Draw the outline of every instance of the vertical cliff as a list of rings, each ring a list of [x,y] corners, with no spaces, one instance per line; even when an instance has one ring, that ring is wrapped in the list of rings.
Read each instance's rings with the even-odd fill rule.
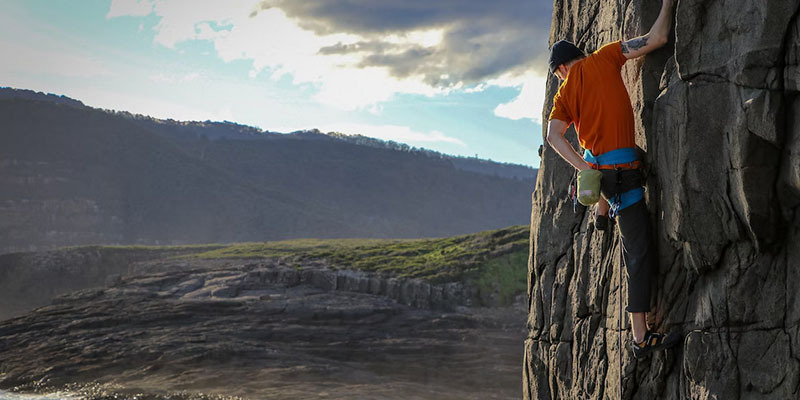
[[[526,399],[800,399],[800,153],[800,29],[798,0],[678,0],[672,39],[663,49],[627,63],[622,72],[634,107],[637,143],[645,152],[648,166],[647,195],[657,253],[650,325],[661,331],[677,330],[685,334],[682,346],[637,362],[628,348],[629,324],[623,321],[624,348],[619,351],[617,323],[620,293],[625,300],[625,282],[619,288],[620,256],[616,232],[600,233],[591,227],[591,210],[579,207],[576,213],[564,194],[573,171],[545,144],[533,201],[529,269],[529,336],[525,343],[524,390]],[[660,9],[661,1],[555,0],[550,42],[567,38],[589,52],[608,42],[641,35],[649,29]],[[544,114],[548,115],[558,82],[550,77]],[[574,131],[567,134],[575,143]]]

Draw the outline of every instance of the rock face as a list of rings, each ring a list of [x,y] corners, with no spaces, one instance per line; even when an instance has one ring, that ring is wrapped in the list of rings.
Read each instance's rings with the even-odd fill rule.
[[[619,287],[620,255],[616,233],[596,232],[590,224],[592,210],[574,209],[564,194],[572,172],[550,146],[545,146],[533,201],[529,293],[529,336],[525,343],[523,386],[526,399],[795,399],[800,397],[800,130],[800,40],[799,1],[679,0],[676,7],[674,36],[666,47],[625,65],[622,73],[635,110],[637,144],[645,151],[648,166],[647,195],[657,253],[652,313],[647,317],[651,327],[661,331],[677,330],[685,334],[682,346],[637,362],[628,349],[629,325],[623,320],[623,350],[618,345],[619,298],[625,298],[626,286]],[[609,42],[646,33],[657,16],[662,2],[555,0],[550,42],[567,38],[590,52]],[[544,115],[548,115],[558,82],[550,77]]]
[[[467,309],[448,311],[413,307],[372,292],[380,292],[380,282],[370,281],[357,274],[322,274],[316,266],[293,267],[270,261],[248,262],[221,261],[214,264],[151,264],[103,288],[88,289],[63,295],[44,308],[0,323],[0,389],[43,391],[69,389],[85,399],[156,399],[263,398],[402,399],[418,398],[445,399],[508,399],[520,397],[518,366],[522,359],[518,348],[524,335],[520,309]],[[398,299],[412,303],[420,298],[412,293]],[[414,285],[397,285],[397,291],[413,291]]]

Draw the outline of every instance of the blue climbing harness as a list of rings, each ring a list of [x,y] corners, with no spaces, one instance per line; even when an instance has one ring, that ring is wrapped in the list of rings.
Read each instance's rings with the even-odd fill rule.
[[[635,148],[620,148],[595,156],[590,150],[586,149],[584,153],[584,160],[600,167],[605,166],[609,166],[613,167],[620,164],[629,164],[639,160]],[[644,195],[644,190],[641,186],[627,191],[623,193],[618,193],[612,198],[608,200],[610,207],[610,216],[615,217],[622,210],[634,204],[643,199]]]

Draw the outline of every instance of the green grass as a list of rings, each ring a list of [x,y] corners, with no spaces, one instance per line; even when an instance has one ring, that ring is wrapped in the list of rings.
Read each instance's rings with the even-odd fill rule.
[[[494,271],[492,276],[503,277],[504,273],[498,272],[502,265],[513,265],[514,271],[519,271],[519,262],[526,268],[529,234],[529,228],[525,226],[516,226],[503,229],[453,237],[434,239],[390,240],[382,239],[305,239],[273,242],[236,244],[208,251],[182,256],[186,258],[215,259],[236,259],[285,258],[299,264],[305,261],[323,261],[335,267],[385,273],[400,277],[420,278],[437,283],[480,277],[482,269],[489,267]],[[505,257],[512,253],[525,253],[525,261],[520,261],[522,256]],[[525,282],[525,273],[521,277]]]
[[[271,242],[174,246],[87,246],[60,249],[64,250],[95,249],[110,257],[133,259],[281,259],[291,266],[300,269],[308,262],[322,262],[335,268],[363,270],[398,277],[423,279],[435,284],[456,281],[467,282],[477,288],[481,302],[485,303],[488,298],[497,299],[502,304],[509,304],[516,295],[525,291],[529,240],[529,228],[525,226],[514,226],[508,228],[446,238],[426,239],[304,239]]]
[[[527,272],[528,250],[524,251],[519,251],[500,257],[488,260],[479,270],[478,276],[475,281],[480,292],[485,297],[490,294],[495,294],[500,304],[509,304],[513,302],[514,297],[523,292],[527,289]]]

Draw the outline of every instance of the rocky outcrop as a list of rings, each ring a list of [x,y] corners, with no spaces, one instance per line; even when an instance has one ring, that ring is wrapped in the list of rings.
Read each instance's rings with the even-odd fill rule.
[[[42,252],[0,254],[0,320],[18,316],[49,303],[54,297],[77,290],[100,288],[118,281],[127,275],[150,274],[171,271],[218,268],[247,263],[239,259],[175,259],[175,257],[219,248],[220,245],[180,247],[128,247],[92,246],[60,249]],[[304,260],[296,257],[268,258],[261,261],[275,266],[265,279],[275,282],[292,282],[309,285],[322,290],[364,293],[384,297],[412,307],[453,311],[461,307],[499,307],[509,305],[491,287],[483,288],[472,279],[453,280],[437,283],[425,279],[401,277],[396,274],[372,272],[350,269],[345,265],[335,265],[325,260]]]
[[[0,254],[0,320],[20,315],[41,306],[48,305],[52,298],[68,292],[90,288],[104,287],[109,280],[136,271],[135,265],[151,260],[162,259],[219,248],[219,244],[206,246],[146,248],[128,247],[108,247],[92,246],[37,252]]]
[[[462,307],[477,306],[499,306],[497,299],[488,298],[470,281],[453,281],[435,284],[425,279],[405,278],[390,274],[375,273],[357,270],[340,268],[323,261],[305,261],[299,264],[290,258],[286,260],[278,259],[269,259],[248,263],[242,260],[231,259],[193,260],[180,261],[160,260],[138,263],[130,267],[131,272],[138,275],[159,273],[165,271],[217,270],[237,266],[247,269],[255,269],[256,279],[272,284],[306,285],[322,290],[369,294],[386,298],[411,307],[452,311]],[[204,293],[219,290],[235,294],[248,289],[241,279],[226,279],[224,288],[220,288],[215,284],[200,293]]]
[[[572,172],[551,147],[545,146],[533,201],[529,295],[529,336],[525,343],[524,382],[525,399],[794,399],[800,397],[800,140],[800,69],[800,40],[799,1],[738,1],[679,0],[676,8],[674,37],[665,48],[627,64],[622,73],[634,106],[637,144],[645,151],[648,166],[647,195],[657,249],[656,284],[649,323],[658,330],[682,331],[685,341],[676,349],[637,362],[627,348],[629,323],[623,320],[624,349],[618,346],[619,301],[628,288],[618,286],[620,269],[619,244],[615,234],[594,231],[590,211],[580,207],[576,213],[564,194]],[[661,2],[556,0],[550,41],[567,38],[590,52],[606,42],[639,35],[647,31],[658,13]],[[548,113],[558,82],[550,78],[544,114]]]
[[[303,399],[321,397],[335,399],[379,398],[384,399],[434,398],[439,399],[503,399],[519,397],[518,367],[522,358],[518,347],[524,335],[520,309],[461,309],[455,312],[411,307],[381,295],[370,294],[370,287],[383,286],[356,274],[322,273],[318,266],[292,267],[269,261],[249,262],[218,261],[213,264],[140,264],[131,276],[117,278],[109,287],[72,292],[55,299],[51,305],[0,323],[0,388],[27,391],[67,390],[87,399],[155,399],[264,398]],[[400,285],[399,292],[414,288]]]

